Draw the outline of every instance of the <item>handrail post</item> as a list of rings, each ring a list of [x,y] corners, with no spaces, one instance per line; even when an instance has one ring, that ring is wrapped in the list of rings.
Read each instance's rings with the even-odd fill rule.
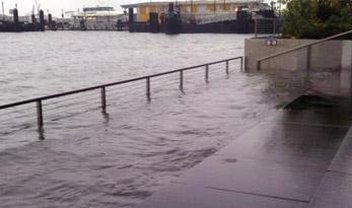
[[[101,103],[102,111],[105,115],[106,113],[106,87],[101,87]]]
[[[242,72],[245,70],[243,69],[244,67],[244,58],[242,57],[240,57],[241,71]]]
[[[42,102],[41,100],[37,100],[36,103],[37,119],[38,130],[41,131],[43,130],[43,124],[44,126],[43,117]]]
[[[255,38],[259,37],[258,36],[258,27],[257,29],[258,25],[258,19],[254,19],[255,27],[254,25],[255,33]]]
[[[179,87],[182,92],[183,90],[183,70],[181,70],[180,73],[180,86]]]
[[[146,77],[146,94],[148,101],[151,101],[151,97],[150,84],[150,77]]]
[[[259,59],[257,62],[257,71],[260,71],[261,69],[261,61]]]
[[[205,80],[207,84],[209,81],[209,65],[207,65],[209,64],[205,65]]]
[[[226,75],[229,75],[229,60],[227,60],[226,63]]]
[[[308,73],[311,69],[311,59],[312,47],[310,44],[307,48],[307,62],[306,69]]]
[[[276,37],[276,25],[275,18],[272,19],[273,23],[273,37]]]

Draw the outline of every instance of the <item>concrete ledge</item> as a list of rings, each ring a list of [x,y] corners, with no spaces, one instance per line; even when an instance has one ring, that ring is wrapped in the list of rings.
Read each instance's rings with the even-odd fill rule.
[[[350,66],[352,57],[350,55],[352,50],[351,45],[352,41],[333,40],[312,46],[311,61],[311,70],[341,70],[342,67]],[[267,46],[264,39],[245,39],[245,51],[246,67],[247,71],[252,72],[257,70],[257,65],[256,60],[260,58],[292,48],[296,46],[313,42],[315,40],[303,39],[279,39],[277,46]],[[263,70],[270,69],[282,69],[294,71],[302,70],[306,69],[308,57],[307,48],[304,48],[269,60],[263,61],[261,67]]]

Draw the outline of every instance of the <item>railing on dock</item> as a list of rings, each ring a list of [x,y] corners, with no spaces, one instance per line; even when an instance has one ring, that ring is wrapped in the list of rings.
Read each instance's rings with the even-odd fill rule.
[[[178,74],[179,89],[182,93],[184,90],[184,84],[185,80],[184,73],[187,71],[191,71],[204,68],[204,79],[205,83],[209,83],[210,66],[224,64],[223,69],[227,77],[230,72],[229,70],[231,61],[239,61],[241,72],[244,68],[243,63],[243,57],[236,57],[232,58],[209,63],[188,67],[170,71],[149,75],[126,80],[99,85],[61,93],[40,97],[30,99],[12,103],[0,106],[0,112],[6,110],[14,108],[20,106],[33,104],[32,109],[34,108],[36,113],[36,120],[40,137],[38,138],[45,138],[40,136],[42,135],[44,129],[44,125],[45,113],[43,107],[43,102],[57,99],[71,95],[79,94],[83,94],[85,92],[93,92],[97,90],[99,91],[99,107],[104,115],[108,113],[107,105],[107,89],[114,86],[126,85],[135,83],[140,82],[145,82],[145,95],[148,102],[152,101],[152,80],[174,74]]]
[[[254,32],[255,38],[265,38],[270,36],[275,37],[276,37],[280,36],[281,22],[282,22],[280,18],[257,18],[259,19],[254,19]]]

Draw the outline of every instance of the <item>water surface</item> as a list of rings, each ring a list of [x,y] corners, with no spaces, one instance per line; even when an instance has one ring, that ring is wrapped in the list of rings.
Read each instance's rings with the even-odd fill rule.
[[[133,207],[188,168],[192,167],[233,140],[240,134],[249,129],[275,108],[277,104],[292,95],[286,91],[280,91],[272,87],[272,80],[265,76],[246,74],[239,72],[239,61],[230,62],[230,76],[226,76],[224,64],[210,66],[210,82],[205,85],[203,68],[185,74],[184,92],[179,91],[178,74],[152,80],[152,102],[147,102],[145,95],[145,82],[140,82],[108,89],[108,116],[100,112],[100,91],[95,91],[56,100],[44,102],[44,120],[45,124],[44,141],[39,141],[33,105],[29,105],[1,113],[0,132],[0,203],[3,208],[17,207],[34,208],[55,207],[59,208],[72,207]],[[242,55],[245,35],[192,34],[172,36],[161,34],[149,34],[102,32],[47,32],[40,33],[0,34],[0,80],[2,92],[0,99],[2,104],[32,97],[50,94],[83,87],[140,76]]]

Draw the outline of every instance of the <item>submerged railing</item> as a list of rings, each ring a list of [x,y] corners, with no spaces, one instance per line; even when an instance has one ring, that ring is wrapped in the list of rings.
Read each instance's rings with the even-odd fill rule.
[[[152,97],[151,84],[151,80],[157,77],[161,77],[172,74],[179,74],[179,90],[182,91],[184,90],[184,72],[193,70],[201,68],[204,68],[204,78],[206,83],[210,82],[209,81],[209,67],[213,65],[221,64],[225,64],[224,67],[226,75],[229,75],[229,65],[231,61],[240,60],[240,70],[243,71],[243,57],[236,57],[234,58],[226,59],[214,62],[193,66],[170,71],[149,75],[126,80],[99,85],[61,93],[29,99],[0,106],[0,111],[13,108],[24,105],[33,104],[35,108],[36,112],[36,117],[38,129],[40,136],[43,132],[44,128],[44,118],[43,101],[52,100],[58,98],[76,94],[84,93],[89,91],[100,90],[100,107],[103,114],[107,114],[107,95],[106,91],[108,87],[123,85],[128,83],[132,83],[145,80],[145,94],[149,103]]]

